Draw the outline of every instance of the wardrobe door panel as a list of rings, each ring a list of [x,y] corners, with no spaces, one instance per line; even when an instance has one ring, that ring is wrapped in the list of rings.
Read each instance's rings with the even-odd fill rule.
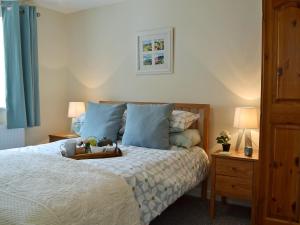
[[[263,60],[262,83],[261,114],[259,167],[259,187],[256,213],[258,214],[258,225],[300,225],[300,155],[300,0],[263,0],[264,13],[263,20]]]
[[[274,56],[276,56],[276,64],[275,72],[277,80],[274,89],[276,93],[276,100],[289,100],[291,101],[296,100],[300,100],[300,50],[300,5],[296,2],[288,2],[285,4],[283,4],[275,8],[275,15],[274,19],[275,24],[274,28],[275,32],[274,39],[275,37],[274,46]]]
[[[299,146],[300,134],[300,126],[285,126],[279,125],[274,127],[273,132],[273,136],[272,157],[270,165],[270,177],[267,208],[268,210],[268,217],[274,219],[287,220],[291,220],[295,222],[299,222],[300,188],[299,164],[300,150]]]

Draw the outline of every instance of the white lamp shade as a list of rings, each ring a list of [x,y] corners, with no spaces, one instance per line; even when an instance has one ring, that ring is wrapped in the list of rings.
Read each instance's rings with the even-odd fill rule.
[[[83,102],[69,102],[68,115],[69,118],[74,118],[79,116],[83,113],[85,112],[85,103]]]
[[[235,110],[234,122],[234,126],[235,128],[250,129],[254,129],[258,128],[258,113],[257,108],[253,107],[237,107]]]

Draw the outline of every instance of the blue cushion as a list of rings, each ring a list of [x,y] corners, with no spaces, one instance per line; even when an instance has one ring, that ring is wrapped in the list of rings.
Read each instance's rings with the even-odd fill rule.
[[[111,139],[112,141],[116,141],[118,132],[121,126],[122,117],[125,110],[126,106],[125,104],[101,104],[93,103],[89,102],[88,105],[86,115],[85,122],[80,132],[82,138],[96,137],[97,139],[101,139],[105,137]]]
[[[130,145],[150,148],[161,149],[170,149],[169,138],[169,119],[171,115],[174,106],[171,104],[149,104],[143,105],[131,104],[127,104],[127,116],[125,130],[122,141],[122,145]]]

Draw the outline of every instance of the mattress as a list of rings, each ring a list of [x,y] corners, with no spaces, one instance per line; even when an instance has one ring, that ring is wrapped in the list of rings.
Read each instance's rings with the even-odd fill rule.
[[[188,149],[178,148],[173,148],[173,150],[161,150],[138,147],[130,146],[123,146],[119,146],[123,152],[123,156],[118,158],[98,159],[85,160],[79,161],[80,163],[92,165],[102,171],[107,171],[123,177],[134,193],[136,201],[138,202],[141,214],[141,224],[145,225],[150,223],[153,219],[159,215],[169,206],[185,193],[194,187],[207,177],[209,166],[209,162],[208,157],[204,150],[197,146]],[[37,152],[46,154],[55,155],[61,158],[60,150],[60,146],[65,140],[32,147]]]

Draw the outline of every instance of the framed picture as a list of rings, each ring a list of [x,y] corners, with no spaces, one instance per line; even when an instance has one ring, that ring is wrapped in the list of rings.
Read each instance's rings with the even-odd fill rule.
[[[144,31],[137,33],[137,74],[168,74],[173,73],[173,28],[163,28],[165,29],[160,29]]]

